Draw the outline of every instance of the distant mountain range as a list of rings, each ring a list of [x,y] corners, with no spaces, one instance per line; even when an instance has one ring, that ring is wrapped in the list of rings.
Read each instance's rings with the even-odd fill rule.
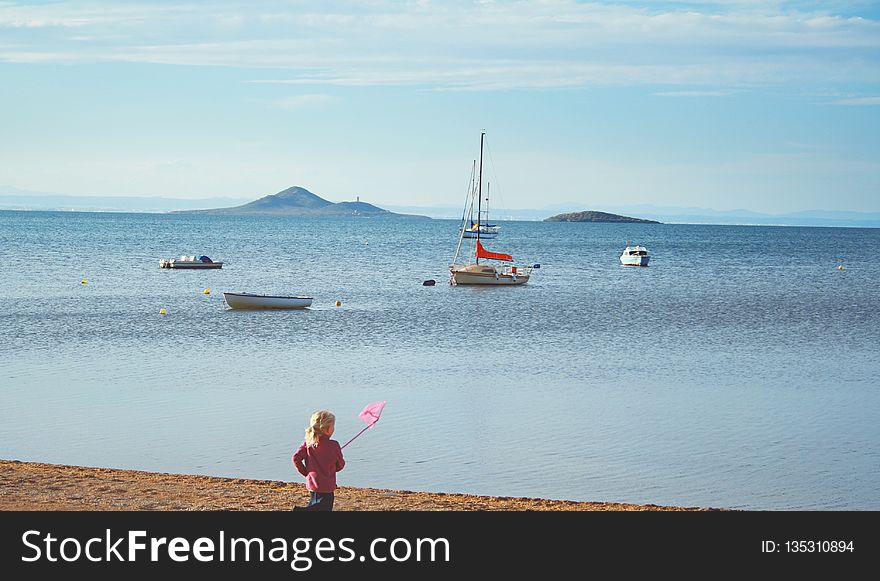
[[[300,186],[294,186],[274,194],[265,196],[259,199],[239,206],[213,209],[189,210],[181,210],[174,213],[225,215],[287,215],[310,216],[350,216],[373,217],[427,217],[404,214],[398,214],[361,201],[333,203],[319,196]]]
[[[157,196],[146,197],[118,196],[75,196],[58,193],[25,190],[9,186],[0,186],[0,209],[10,210],[57,211],[133,212],[157,213],[177,210],[206,208],[238,205],[247,202],[247,198],[231,198],[219,197],[196,199],[180,199]]]
[[[177,199],[160,197],[94,196],[72,196],[56,193],[28,191],[8,186],[0,186],[0,210],[63,211],[186,213],[229,215],[301,215],[324,216],[409,217],[428,218],[394,212],[360,201],[335,203],[322,198],[302,187],[296,186],[251,202],[241,198],[227,198]]]
[[[668,223],[748,225],[823,226],[880,228],[880,212],[860,212],[813,210],[779,214],[758,213],[747,210],[732,210],[722,211],[704,208],[640,205],[610,205],[590,204],[599,211],[628,215],[637,215],[643,218]],[[252,199],[223,197],[191,199],[161,197],[101,196],[74,196],[57,193],[31,191],[0,185],[0,210],[68,211],[145,212],[163,213],[181,210],[210,209],[225,210],[247,206]],[[562,212],[575,212],[584,207],[584,203],[570,202],[529,209],[494,208],[491,215],[493,221],[517,220],[538,221]],[[461,206],[419,206],[385,205],[389,214],[372,214],[378,215],[416,214],[439,219],[462,219]],[[357,201],[339,203],[340,215],[371,215],[367,214],[352,214],[352,210],[362,211],[371,205]]]
[[[549,217],[543,220],[549,222],[585,222],[616,223],[659,223],[658,221],[635,218],[609,213],[594,211],[580,211],[582,212],[564,213]]]
[[[721,211],[704,208],[666,207],[647,205],[600,206],[602,212],[629,215],[637,215],[645,219],[671,224],[763,225],[853,227],[880,228],[880,212],[857,212],[814,210],[780,214],[771,214],[740,210]],[[554,214],[576,212],[585,205],[581,203],[564,203],[529,209],[493,208],[491,215],[492,221],[518,220],[525,221],[541,221]],[[399,212],[412,212],[426,215],[433,218],[454,219],[462,219],[462,207],[452,207],[398,206],[388,205],[387,208]]]

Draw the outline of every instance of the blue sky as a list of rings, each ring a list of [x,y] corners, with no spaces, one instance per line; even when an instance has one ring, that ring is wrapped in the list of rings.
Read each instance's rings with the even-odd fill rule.
[[[571,202],[587,208],[648,204],[778,213],[810,209],[880,211],[880,5],[876,2],[650,2],[497,1],[333,2],[0,2],[0,186],[76,195],[255,198],[298,184],[334,201],[360,197],[378,205],[460,206],[482,130],[486,129],[491,159],[487,169],[495,205],[519,209]]]

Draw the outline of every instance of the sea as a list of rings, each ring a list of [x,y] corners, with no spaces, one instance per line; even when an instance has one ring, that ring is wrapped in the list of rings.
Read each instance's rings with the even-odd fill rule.
[[[347,446],[339,485],[386,489],[759,510],[880,510],[880,259],[880,229],[665,224],[501,222],[501,234],[485,246],[539,267],[523,287],[483,288],[448,285],[448,269],[457,240],[457,221],[423,219],[262,217],[161,214],[2,211],[0,217],[0,459],[300,482],[290,460],[313,411],[326,408],[337,415],[335,438],[344,442],[366,426],[357,415],[370,402],[388,402],[379,422]],[[224,305],[223,291],[312,296],[313,307],[300,311],[236,311]],[[187,254],[225,261],[221,271],[160,270],[159,260]],[[617,260],[627,242],[649,248],[650,267],[622,267]]]

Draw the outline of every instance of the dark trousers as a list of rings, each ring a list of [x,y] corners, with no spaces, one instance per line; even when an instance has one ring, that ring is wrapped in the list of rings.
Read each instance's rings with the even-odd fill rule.
[[[334,502],[334,493],[325,493],[310,491],[310,500],[308,505],[304,507],[294,507],[293,511],[332,511]]]

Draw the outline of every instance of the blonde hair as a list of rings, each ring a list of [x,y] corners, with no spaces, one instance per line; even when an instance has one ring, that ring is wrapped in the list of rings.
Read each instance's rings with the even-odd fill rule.
[[[317,446],[320,435],[325,435],[327,430],[336,423],[334,414],[326,410],[320,410],[313,413],[310,420],[310,426],[305,431],[305,439],[307,446]]]

